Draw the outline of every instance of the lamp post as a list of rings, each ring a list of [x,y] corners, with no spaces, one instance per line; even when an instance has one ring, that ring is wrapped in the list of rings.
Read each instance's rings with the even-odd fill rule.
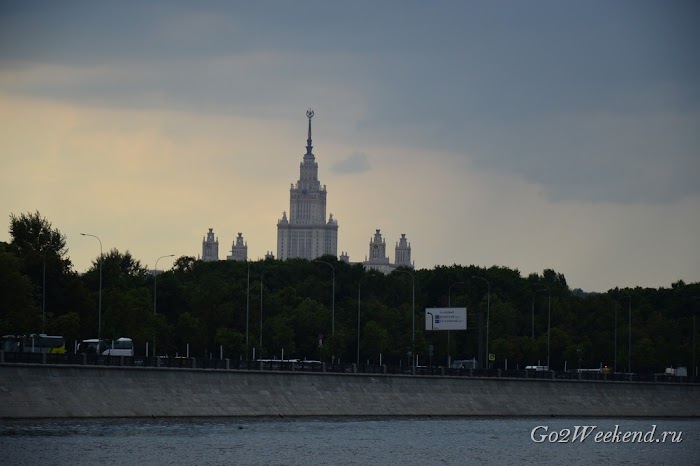
[[[614,355],[613,374],[617,372],[616,368],[617,360],[617,303],[615,303],[614,308]]]
[[[450,344],[450,332],[448,329],[447,334],[447,348],[448,358],[447,363],[448,369],[451,365]],[[451,288],[457,285],[463,284],[466,282],[457,282],[452,284],[448,287],[448,308],[452,307],[451,306]],[[466,316],[465,314],[465,318],[466,320]]]
[[[534,349],[534,320],[535,300],[535,296],[537,292],[537,290],[535,290],[532,295],[531,317],[531,344]]]
[[[549,286],[545,284],[539,284],[547,289],[548,295],[548,320],[547,325],[548,323],[547,330],[547,370],[550,370],[550,341],[551,319],[551,291]],[[545,289],[539,289],[538,291],[542,291]]]
[[[694,306],[693,313],[693,328],[692,333],[693,331],[692,340],[692,365],[691,374],[695,377],[697,376],[696,363],[695,355],[696,351],[696,310]],[[700,296],[694,296],[693,299],[695,300],[700,299]]]
[[[249,322],[250,300],[250,263],[248,263],[247,274],[247,283],[246,306],[246,347],[245,345],[246,358],[248,358],[249,342]]]
[[[414,274],[408,271],[398,269],[394,271],[401,273],[405,273],[411,276],[412,282],[412,367],[415,368],[415,279]]]
[[[262,357],[263,330],[263,282],[264,270],[262,270],[260,277],[260,324],[259,343],[260,347],[259,349],[260,353],[260,357]]]
[[[360,343],[361,307],[361,284],[363,279],[370,275],[362,275],[359,280],[358,285],[358,300],[357,323],[357,348],[356,363],[359,367]]]
[[[153,306],[154,312],[154,316],[155,318],[157,307],[157,297],[156,299],[157,293],[157,269],[158,261],[163,258],[170,257],[174,257],[174,253],[169,255],[165,255],[158,258],[155,263],[154,270],[154,302]],[[153,357],[157,356],[156,355],[156,339],[154,333],[153,348]]]
[[[335,290],[334,292],[335,286],[335,271],[334,267],[331,263],[323,261],[318,260],[314,260],[314,262],[324,264],[330,267],[332,271],[332,335],[334,335],[335,320],[334,319],[334,310]]]
[[[79,233],[83,236],[88,236],[93,237],[97,239],[100,245],[100,262],[99,281],[98,304],[98,334],[97,353],[99,356],[100,350],[99,352],[101,337],[101,305],[102,283],[102,272],[103,254],[103,250],[101,241],[99,237],[91,234]]]
[[[45,329],[45,311],[46,305],[45,307],[46,297],[46,252],[44,249],[43,262],[43,273],[42,296],[42,333],[46,334]]]
[[[490,368],[489,353],[489,332],[490,310],[490,282],[486,279],[482,277],[477,276],[473,276],[470,278],[483,280],[487,284],[488,288],[487,301],[487,308],[486,343],[486,358],[487,362],[486,365],[487,369]]]
[[[631,318],[631,295],[627,293],[623,292],[621,294],[628,299],[628,374],[631,374],[631,334],[632,330],[631,323],[632,323]]]
[[[369,274],[365,275],[363,274],[360,278],[358,282],[358,300],[357,323],[357,351],[356,364],[359,365],[360,343],[360,336],[361,310],[360,306],[361,300],[361,284],[363,279],[372,275]]]

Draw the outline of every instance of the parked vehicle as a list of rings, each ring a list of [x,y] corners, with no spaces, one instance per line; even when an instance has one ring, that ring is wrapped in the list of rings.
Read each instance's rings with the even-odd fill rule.
[[[538,372],[543,371],[548,371],[549,369],[549,367],[548,366],[536,365],[532,365],[530,366],[526,366],[525,369],[527,371],[534,371]]]
[[[107,356],[123,356],[134,357],[134,350],[132,338],[122,337],[110,343],[112,344],[106,349],[102,353],[102,355]]]
[[[86,339],[79,343],[77,352],[87,354],[102,354],[108,348],[106,340],[90,339]]]
[[[60,354],[65,354],[65,342],[63,336],[52,336],[44,334],[33,334],[29,335],[6,335],[1,337],[1,343],[0,347],[3,351],[8,352],[39,353]]]

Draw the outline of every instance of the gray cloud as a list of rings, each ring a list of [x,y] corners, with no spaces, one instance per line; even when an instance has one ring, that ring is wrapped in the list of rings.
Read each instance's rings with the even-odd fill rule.
[[[331,166],[331,170],[335,173],[340,174],[353,174],[366,172],[371,168],[366,154],[359,152],[354,152],[346,158],[336,162]]]
[[[694,49],[700,38],[696,23],[700,8],[696,2],[590,2],[572,5],[554,1],[493,3],[447,2],[434,5],[423,2],[382,3],[358,1],[351,6],[322,2],[248,4],[172,2],[135,2],[117,5],[75,1],[59,7],[50,2],[9,5],[0,16],[0,70],[7,70],[20,61],[76,68],[75,79],[16,82],[1,90],[88,103],[278,117],[296,114],[310,102],[344,109],[342,98],[353,99],[362,109],[362,116],[347,138],[463,154],[472,169],[513,173],[540,185],[549,199],[638,203],[670,202],[700,192],[697,174],[700,170],[700,57]],[[365,155],[355,154],[332,168],[338,173],[356,173],[370,169]],[[88,71],[104,66],[123,73],[92,74]]]

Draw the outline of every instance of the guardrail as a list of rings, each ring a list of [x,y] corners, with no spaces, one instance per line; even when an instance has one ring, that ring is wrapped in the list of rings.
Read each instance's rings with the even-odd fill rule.
[[[0,363],[23,363],[69,365],[143,367],[231,370],[280,371],[392,375],[456,377],[524,378],[562,380],[617,381],[659,383],[700,383],[700,378],[676,376],[661,374],[640,374],[618,373],[610,374],[590,372],[564,371],[505,370],[497,369],[455,369],[444,367],[435,367],[395,365],[376,365],[338,364],[313,361],[296,361],[244,360],[174,357],[150,357],[104,356],[66,353],[62,354],[0,352]]]

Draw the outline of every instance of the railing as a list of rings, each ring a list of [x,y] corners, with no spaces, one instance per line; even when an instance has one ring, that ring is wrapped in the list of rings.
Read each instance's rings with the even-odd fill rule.
[[[454,377],[504,378],[622,382],[675,383],[699,383],[700,378],[660,374],[639,374],[617,373],[611,374],[592,372],[483,369],[457,369],[442,367],[436,367],[396,365],[365,365],[326,363],[292,360],[287,361],[215,359],[211,358],[159,357],[98,356],[93,354],[55,354],[6,352],[0,351],[0,363],[21,363],[99,366],[177,368],[223,370],[278,371],[391,375]]]

